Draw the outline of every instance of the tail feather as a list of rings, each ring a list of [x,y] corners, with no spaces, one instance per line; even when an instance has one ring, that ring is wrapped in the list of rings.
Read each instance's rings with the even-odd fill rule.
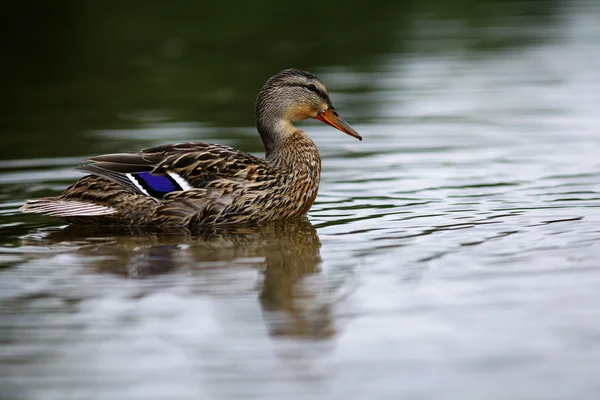
[[[29,200],[21,207],[20,211],[27,213],[36,213],[59,217],[84,216],[101,216],[114,214],[118,211],[111,207],[75,200],[56,198],[43,198],[41,199]]]

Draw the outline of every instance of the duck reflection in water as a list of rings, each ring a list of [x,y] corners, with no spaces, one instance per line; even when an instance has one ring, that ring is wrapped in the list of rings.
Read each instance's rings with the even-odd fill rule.
[[[258,269],[260,275],[258,287],[263,316],[272,336],[287,335],[310,337],[330,337],[333,333],[331,307],[321,271],[320,242],[315,228],[304,218],[248,225],[202,227],[191,231],[166,233],[136,232],[129,229],[118,232],[101,230],[72,226],[50,234],[47,238],[54,244],[76,249],[76,253],[85,266],[99,272],[116,274],[141,279],[160,274],[187,272],[193,275],[206,273],[217,268],[237,267]]]

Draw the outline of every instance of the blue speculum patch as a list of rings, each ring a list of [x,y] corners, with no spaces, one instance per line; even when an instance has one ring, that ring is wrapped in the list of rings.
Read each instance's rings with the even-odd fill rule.
[[[154,175],[149,172],[143,172],[135,175],[140,183],[144,188],[150,192],[154,192],[164,194],[181,189],[169,176],[165,175]]]

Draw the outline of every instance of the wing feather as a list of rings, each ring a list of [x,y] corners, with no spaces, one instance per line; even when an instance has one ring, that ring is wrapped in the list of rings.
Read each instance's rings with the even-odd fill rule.
[[[58,217],[81,216],[102,216],[114,214],[118,211],[112,207],[95,204],[88,202],[67,199],[49,198],[41,198],[43,199],[29,200],[21,207],[21,211],[25,213],[39,213]]]
[[[84,172],[109,179],[140,194],[149,195],[143,191],[131,175],[147,172],[158,175],[172,176],[174,174],[190,185],[178,185],[183,188],[210,188],[215,185],[220,186],[222,180],[233,181],[255,180],[260,182],[266,176],[271,176],[270,167],[266,161],[228,146],[219,145],[196,142],[187,142],[175,144],[163,145],[145,149],[137,153],[121,153],[96,156],[83,161],[77,169]]]

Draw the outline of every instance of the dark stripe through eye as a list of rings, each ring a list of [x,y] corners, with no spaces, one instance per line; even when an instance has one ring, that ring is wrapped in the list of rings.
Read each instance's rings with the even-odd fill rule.
[[[326,102],[327,102],[328,105],[331,105],[331,103],[327,94],[322,91],[313,84],[307,84],[309,85],[305,85],[304,87],[318,95],[318,96]]]

